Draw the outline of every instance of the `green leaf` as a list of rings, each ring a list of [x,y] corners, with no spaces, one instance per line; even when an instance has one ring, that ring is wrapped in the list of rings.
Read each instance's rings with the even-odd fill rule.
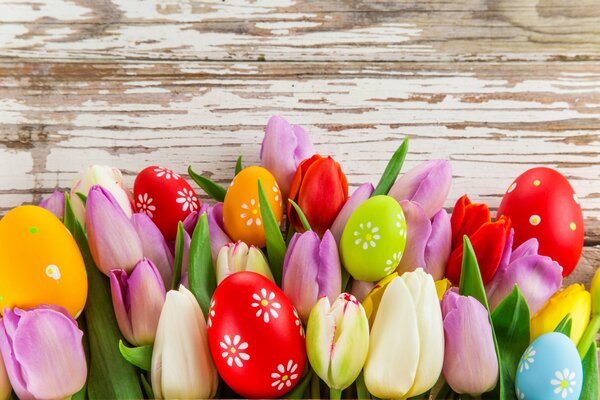
[[[514,390],[517,369],[520,358],[529,344],[530,336],[530,313],[525,299],[516,284],[513,290],[496,308],[492,313],[491,317],[498,344],[499,351],[502,356],[501,361],[502,376],[504,381],[505,396],[509,398],[516,398],[516,394]]]
[[[288,228],[285,241],[286,247],[286,249],[289,244],[292,238],[296,232],[295,231],[295,230],[291,224],[288,224]]]
[[[85,207],[87,202],[87,196],[84,194],[80,192],[76,192],[76,194],[79,198]]]
[[[570,313],[568,313],[559,323],[554,330],[554,332],[557,332],[562,333],[567,336],[570,337],[572,326],[572,319],[570,315]]]
[[[109,281],[97,268],[92,257],[89,249],[85,232],[81,225],[74,215],[69,197],[65,196],[65,225],[71,233],[78,245],[85,263],[88,280],[88,297],[85,312],[91,362],[88,366],[87,397],[91,399],[139,399],[143,398],[142,392],[139,382],[136,368],[121,357],[118,347],[118,342],[122,339],[113,309]]]
[[[121,339],[119,342],[119,349],[122,355],[127,361],[133,365],[138,367],[145,371],[151,371],[151,364],[153,347],[151,345],[147,345],[138,347],[126,347]]]
[[[351,277],[347,270],[342,266],[341,277],[342,275],[342,291],[347,292],[349,292],[350,288],[348,288],[348,286],[350,282]]]
[[[304,394],[308,388],[311,381],[312,376],[314,372],[311,368],[307,368],[307,373],[303,376],[298,384],[289,392],[282,398],[287,399],[304,399]]]
[[[364,379],[364,374],[361,372],[355,381],[357,393],[357,399],[365,399],[370,400],[371,396],[366,386]]]
[[[212,296],[216,287],[216,277],[214,268],[212,262],[212,256],[210,242],[210,236],[207,217],[207,213],[203,213],[199,219],[194,230],[191,241],[190,246],[188,267],[189,281],[189,288],[196,298],[204,314],[205,318],[207,318]]]
[[[242,162],[243,160],[243,156],[241,155],[239,155],[236,162],[235,171],[235,175],[239,174],[239,173],[243,168]]]
[[[227,193],[227,189],[213,181],[198,174],[194,172],[191,166],[188,166],[188,172],[189,176],[212,198],[219,202],[223,202],[226,194]]]
[[[292,199],[288,199],[288,200],[292,205],[296,211],[299,218],[305,230],[308,231],[312,230],[310,225],[305,215],[299,205],[294,201]]]
[[[156,398],[153,392],[151,384],[148,381],[145,375],[140,373],[140,377],[143,389],[145,394],[145,398],[150,399],[154,399]]]
[[[270,267],[277,285],[281,286],[282,269],[286,251],[286,246],[280,229],[269,203],[260,179],[259,178],[258,183],[259,203],[263,226],[265,231],[267,252]]]
[[[408,149],[408,137],[405,138],[400,146],[393,155],[388,163],[380,180],[371,196],[372,197],[378,195],[387,195],[390,189],[396,180],[404,162]]]
[[[184,234],[185,234],[182,222],[180,221],[178,224],[175,246],[175,255],[171,287],[171,290],[177,290],[179,286],[181,279],[184,248]]]
[[[583,373],[583,385],[580,400],[595,400],[599,399],[598,362],[598,354],[596,344],[592,342],[582,361]]]

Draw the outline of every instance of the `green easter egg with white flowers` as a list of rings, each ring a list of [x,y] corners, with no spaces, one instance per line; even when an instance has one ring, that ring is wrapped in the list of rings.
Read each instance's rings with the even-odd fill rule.
[[[340,242],[340,250],[342,262],[347,271],[356,279],[366,281],[378,281],[390,274],[396,269],[405,250],[407,230],[405,216],[399,204],[394,198],[384,195],[378,195],[367,200],[356,209],[346,223]]]

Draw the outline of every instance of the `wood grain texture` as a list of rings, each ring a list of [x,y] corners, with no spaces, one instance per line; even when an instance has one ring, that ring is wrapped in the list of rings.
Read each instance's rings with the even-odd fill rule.
[[[543,165],[558,169],[569,178],[581,200],[586,224],[586,250],[574,279],[587,280],[600,260],[600,6],[595,0],[568,2],[560,0],[436,1],[224,1],[152,0],[141,2],[122,0],[59,0],[25,1],[13,0],[0,3],[0,215],[21,202],[36,202],[56,188],[67,189],[77,171],[92,162],[122,167],[130,184],[136,172],[148,164],[162,164],[183,172],[188,165],[224,184],[231,179],[236,157],[242,153],[247,164],[257,163],[262,130],[269,116],[277,113],[307,128],[321,153],[334,155],[341,163],[353,187],[365,181],[376,182],[386,162],[405,135],[412,137],[405,169],[429,158],[446,158],[452,161],[454,181],[446,206],[449,210],[463,192],[496,208],[505,189],[517,175],[532,166]]]

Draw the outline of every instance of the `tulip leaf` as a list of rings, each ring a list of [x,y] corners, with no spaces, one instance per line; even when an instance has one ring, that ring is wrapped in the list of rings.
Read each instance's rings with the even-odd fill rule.
[[[147,345],[138,347],[126,347],[121,339],[119,342],[119,349],[122,356],[130,363],[135,366],[136,366],[145,371],[151,371],[151,364],[153,347],[151,345]]]
[[[236,162],[235,171],[235,175],[239,174],[243,168],[242,162],[243,160],[243,156],[241,155],[239,155]]]
[[[369,393],[364,380],[364,375],[362,371],[357,378],[355,382],[357,394],[357,399],[371,399],[371,397],[370,393]]]
[[[79,198],[84,206],[85,208],[87,201],[87,196],[84,194],[80,192],[76,192],[76,194]]]
[[[94,262],[89,249],[85,231],[75,216],[69,197],[65,196],[65,226],[69,229],[81,252],[86,268],[88,280],[88,296],[85,308],[85,315],[88,337],[91,363],[88,367],[87,396],[91,399],[102,399],[106,398],[121,399],[141,399],[143,396],[135,367],[121,357],[118,347],[118,342],[122,339],[114,313],[108,279],[99,271]]]
[[[295,231],[295,230],[291,224],[287,224],[289,225],[288,228],[285,241],[286,247],[290,245],[289,244],[292,238],[296,232]]]
[[[342,280],[342,285],[341,287],[343,292],[347,292],[349,293],[350,288],[348,287],[350,283],[350,279],[351,277],[347,270],[342,266],[341,274]]]
[[[310,384],[313,372],[311,368],[307,368],[307,373],[303,376],[298,384],[289,392],[282,398],[287,399],[304,399],[304,394],[308,388],[309,384]]]
[[[287,199],[292,205],[296,211],[299,218],[303,226],[306,231],[311,231],[312,229],[305,215],[300,207],[296,202],[291,199]]]
[[[557,332],[562,333],[567,336],[570,337],[571,332],[572,328],[572,319],[570,313],[568,313],[559,323],[554,330],[554,332]]]
[[[598,364],[598,351],[595,342],[592,342],[582,361],[583,373],[583,385],[580,400],[598,400],[599,396]]]
[[[265,232],[266,240],[267,253],[270,267],[277,285],[281,286],[283,262],[285,257],[286,250],[286,246],[279,226],[269,203],[260,179],[258,181],[258,187],[260,211]]]
[[[140,374],[140,378],[145,395],[145,398],[150,399],[154,399],[156,398],[153,392],[151,384],[148,381],[145,375],[144,374]]]
[[[396,180],[399,174],[407,154],[409,140],[407,136],[403,141],[399,148],[395,152],[388,163],[377,186],[371,195],[371,197],[378,195],[387,195],[392,186]]]
[[[173,272],[171,286],[171,290],[177,290],[181,280],[184,248],[184,229],[181,220],[178,224],[175,246],[175,255],[173,267]]]
[[[502,356],[501,360],[502,378],[504,382],[505,396],[508,398],[516,398],[516,393],[514,392],[515,382],[518,364],[523,353],[529,344],[530,336],[530,314],[526,301],[516,284],[513,290],[496,308],[492,313],[491,317],[498,344],[499,351]]]
[[[188,166],[188,172],[189,176],[212,198],[219,202],[223,202],[226,194],[227,193],[227,189],[213,181],[194,172],[191,166]]]
[[[213,293],[216,288],[216,276],[212,261],[212,256],[210,242],[210,236],[206,211],[200,217],[193,233],[190,245],[188,266],[189,282],[189,288],[196,298],[204,314],[204,317],[207,318]]]

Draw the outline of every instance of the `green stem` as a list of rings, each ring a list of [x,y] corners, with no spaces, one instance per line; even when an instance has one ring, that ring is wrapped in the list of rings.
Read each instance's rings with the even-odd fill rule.
[[[341,399],[341,395],[342,391],[337,389],[330,388],[330,400],[337,400]]]
[[[584,358],[588,350],[596,335],[600,329],[600,314],[595,314],[592,318],[579,342],[577,346],[579,354],[582,359]]]
[[[320,379],[316,373],[314,373],[311,380],[311,398],[314,399],[319,399],[320,397]]]

